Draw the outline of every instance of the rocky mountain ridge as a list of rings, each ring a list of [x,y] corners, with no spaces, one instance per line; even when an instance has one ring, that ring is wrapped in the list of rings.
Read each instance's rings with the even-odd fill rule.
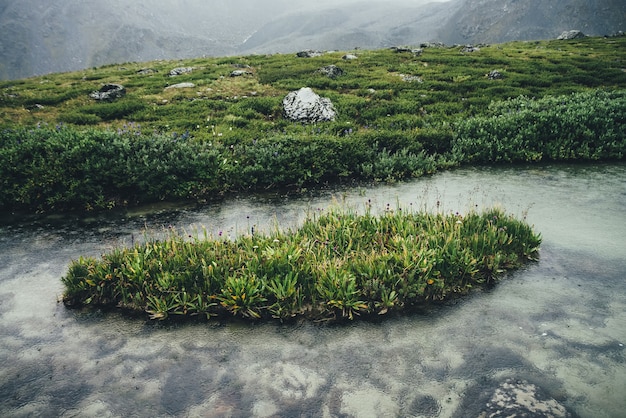
[[[0,6],[0,31],[4,34],[0,43],[0,79],[13,79],[48,73],[75,70],[112,63],[259,53],[294,52],[302,49],[345,50],[357,47],[370,49],[432,41],[440,41],[449,44],[556,38],[564,30],[578,29],[589,35],[605,35],[626,29],[626,3],[621,0],[569,0],[542,2],[527,0],[454,0],[424,4],[425,0],[400,0],[396,2],[367,1],[342,3],[322,2],[304,9],[304,0],[271,0],[260,2],[253,0],[241,0],[235,4],[224,0],[205,3],[195,0],[171,0],[148,4],[144,1],[126,2],[122,0],[23,0]]]

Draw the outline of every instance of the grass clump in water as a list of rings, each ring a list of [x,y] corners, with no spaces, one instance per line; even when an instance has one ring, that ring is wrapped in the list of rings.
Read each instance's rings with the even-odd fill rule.
[[[472,212],[465,215],[389,210],[377,217],[368,210],[363,214],[345,210],[334,210],[308,217],[301,227],[294,231],[244,235],[232,240],[207,236],[190,238],[174,232],[164,240],[152,240],[127,248],[119,248],[103,255],[101,259],[83,258],[73,261],[62,280],[65,286],[63,301],[67,306],[118,307],[149,314],[152,319],[163,319],[173,316],[234,316],[253,319],[268,318],[286,319],[301,316],[313,319],[353,319],[355,315],[378,314],[409,309],[467,292],[474,286],[494,282],[501,272],[518,267],[525,261],[536,259],[541,238],[529,225],[495,208],[482,213]]]

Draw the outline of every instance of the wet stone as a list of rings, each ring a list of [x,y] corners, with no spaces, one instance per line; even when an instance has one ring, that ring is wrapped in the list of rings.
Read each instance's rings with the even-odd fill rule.
[[[565,418],[570,416],[564,406],[554,399],[548,396],[539,388],[535,385],[523,380],[518,380],[508,379],[497,387],[492,396],[485,406],[485,408],[478,417],[483,418],[528,417],[544,417]]]

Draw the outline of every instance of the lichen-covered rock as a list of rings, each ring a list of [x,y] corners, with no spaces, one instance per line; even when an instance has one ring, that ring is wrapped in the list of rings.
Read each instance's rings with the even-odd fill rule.
[[[152,68],[143,68],[139,70],[138,69],[137,74],[142,75],[148,75],[153,74],[158,72],[158,71]]]
[[[492,70],[486,75],[488,79],[492,80],[501,79],[503,78],[503,76],[501,72],[497,70]]]
[[[166,87],[165,90],[174,89],[193,88],[197,86],[193,83],[189,82],[182,82],[184,83],[179,83],[171,85]]]
[[[401,47],[391,47],[390,49],[395,52],[398,53],[411,53],[416,56],[420,56],[423,52],[423,49],[419,48]]]
[[[480,51],[480,47],[478,47],[471,45],[466,45],[461,49],[461,53],[470,53]]]
[[[332,121],[336,119],[336,111],[330,99],[321,97],[310,88],[304,87],[299,90],[290,92],[283,100],[283,108],[285,117],[290,120],[298,122],[310,123]]]
[[[230,73],[230,77],[238,77],[248,75],[252,74],[248,71],[242,70],[235,70]]]
[[[175,68],[170,71],[169,76],[173,77],[174,76],[178,76],[184,74],[189,73],[193,71],[193,68],[191,67],[179,67]]]
[[[566,31],[562,32],[560,36],[556,39],[561,40],[567,40],[581,38],[583,38],[587,35],[585,35],[579,30],[569,30],[571,31]]]
[[[97,91],[90,93],[90,97],[96,100],[103,101],[112,101],[119,98],[123,97],[126,93],[125,87],[119,84],[108,83],[104,85]]]
[[[302,58],[310,58],[320,56],[324,54],[320,51],[314,50],[302,50],[304,51],[299,51],[296,55],[297,57]]]
[[[333,79],[343,75],[344,71],[340,68],[334,65],[329,65],[323,67],[319,69],[319,72]]]

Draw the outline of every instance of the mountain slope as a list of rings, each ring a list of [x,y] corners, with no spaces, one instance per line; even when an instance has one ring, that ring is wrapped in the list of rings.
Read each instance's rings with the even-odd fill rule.
[[[291,14],[273,20],[251,36],[238,50],[243,53],[255,53],[288,52],[302,49],[347,50],[355,47],[370,48],[378,48],[401,44],[409,44],[431,39],[436,32],[442,21],[448,18],[453,2],[433,3],[421,6],[413,6],[409,4],[391,6],[387,3],[380,2],[362,3],[356,8],[350,5],[314,12]]]
[[[442,41],[448,44],[555,38],[564,30],[578,29],[590,35],[610,34],[626,29],[626,3],[621,0],[565,0],[542,2],[531,0],[457,0],[429,3],[425,0],[398,0],[393,2],[345,0],[340,2],[328,0],[312,3],[305,0],[240,0],[236,2],[218,0],[207,3],[200,0],[162,0],[158,2],[113,0],[23,0],[0,5],[0,79],[12,79],[47,73],[75,70],[114,63],[257,53],[292,52],[303,49],[348,50],[357,47],[368,49],[399,45],[413,45],[427,41]]]
[[[0,45],[0,79],[19,78],[37,74],[75,70],[109,63],[160,59],[187,58],[196,56],[229,54],[259,23],[273,16],[287,4],[287,0],[272,0],[271,6],[250,0],[240,0],[235,4],[224,0],[205,3],[198,0],[175,0],[154,2],[114,0],[23,0],[0,7],[0,30],[3,35]]]
[[[554,38],[560,35],[563,31],[577,29],[588,35],[598,36],[607,35],[626,29],[626,2],[619,0],[574,0],[538,2],[527,0],[465,0],[458,9],[439,30],[438,36],[441,41],[448,43],[492,43],[516,40],[533,40]]]

